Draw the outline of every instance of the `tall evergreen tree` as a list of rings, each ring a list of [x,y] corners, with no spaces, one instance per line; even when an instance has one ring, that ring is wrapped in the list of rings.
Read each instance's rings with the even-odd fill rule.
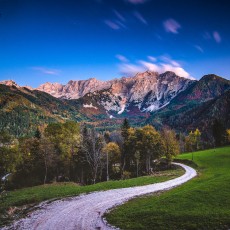
[[[35,136],[34,134],[35,138],[40,139],[41,137],[41,133],[38,127],[37,128],[35,132]]]
[[[224,141],[225,136],[225,132],[226,132],[223,125],[219,120],[215,119],[215,120],[212,127],[213,136],[215,141],[215,146],[217,146],[217,147],[222,145]]]
[[[124,170],[128,170],[130,165],[129,158],[129,145],[128,140],[129,134],[128,129],[129,131],[130,125],[128,119],[125,118],[121,126],[121,133],[123,140],[123,147],[121,157],[121,172],[122,174]]]

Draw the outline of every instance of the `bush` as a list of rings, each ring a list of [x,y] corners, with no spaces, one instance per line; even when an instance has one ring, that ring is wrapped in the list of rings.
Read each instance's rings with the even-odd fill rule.
[[[131,177],[131,172],[127,171],[124,171],[122,175],[122,178],[123,180],[128,179]]]

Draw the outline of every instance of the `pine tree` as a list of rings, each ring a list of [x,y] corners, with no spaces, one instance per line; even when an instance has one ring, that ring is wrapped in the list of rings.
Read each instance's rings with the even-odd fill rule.
[[[221,146],[224,141],[225,131],[224,127],[220,121],[216,119],[215,120],[212,127],[213,136],[215,141],[215,146]]]
[[[121,157],[121,174],[122,172],[122,175],[124,170],[128,170],[130,164],[128,154],[129,156],[128,151],[129,153],[128,145],[129,147],[128,142],[129,133],[128,131],[130,127],[130,125],[128,119],[125,118],[121,126],[121,133],[123,140],[123,145]]]
[[[38,127],[37,128],[35,132],[35,136],[34,134],[35,138],[40,139],[41,137],[41,133]]]

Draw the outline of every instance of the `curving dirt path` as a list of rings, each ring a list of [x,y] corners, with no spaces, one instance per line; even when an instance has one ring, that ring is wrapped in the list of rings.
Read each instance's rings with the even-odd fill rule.
[[[196,171],[192,168],[183,164],[175,163],[185,169],[185,174],[177,178],[164,182],[143,186],[128,188],[115,189],[106,191],[96,192],[56,201],[50,203],[44,202],[39,205],[39,209],[33,212],[25,218],[18,221],[9,227],[2,228],[5,230],[7,229],[46,230],[77,230],[106,229],[106,230],[115,229],[110,226],[106,225],[106,221],[102,217],[105,212],[114,207],[120,205],[129,200],[135,197],[163,190],[168,190],[184,183],[191,179],[197,175]]]

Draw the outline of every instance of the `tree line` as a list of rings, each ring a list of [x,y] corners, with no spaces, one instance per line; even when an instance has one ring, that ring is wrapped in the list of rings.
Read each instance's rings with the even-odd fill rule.
[[[173,157],[180,153],[181,149],[189,151],[200,149],[201,134],[198,129],[183,138],[168,127],[164,127],[161,131],[157,131],[153,126],[149,125],[139,128],[130,127],[128,120],[125,119],[120,129],[112,132],[97,132],[94,127],[88,127],[85,125],[70,121],[63,123],[52,123],[46,126],[39,127],[33,137],[24,137],[16,139],[6,132],[1,132],[0,137],[0,176],[11,173],[10,183],[8,183],[8,188],[17,188],[42,184],[49,183],[56,181],[73,181],[83,185],[87,184],[91,184],[112,179],[123,179],[151,174],[155,169],[170,167]],[[164,160],[162,164],[162,156]]]

